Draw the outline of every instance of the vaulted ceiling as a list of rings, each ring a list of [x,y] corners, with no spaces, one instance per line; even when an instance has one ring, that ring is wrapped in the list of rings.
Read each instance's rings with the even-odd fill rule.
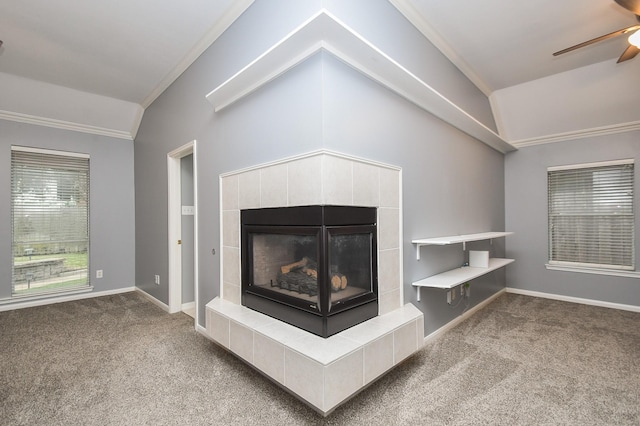
[[[629,44],[626,36],[622,35],[555,57],[553,53],[582,42],[627,27],[640,24],[633,13],[611,0],[532,0],[528,1],[494,0],[473,1],[457,0],[442,1],[434,0],[390,0],[405,12],[413,9],[416,17],[413,21],[460,69],[486,93],[601,62],[618,58]],[[629,63],[616,64],[614,60],[611,67],[628,67]]]
[[[63,3],[44,0],[22,0],[0,2],[0,39],[4,42],[0,49],[0,88],[3,79],[19,78],[74,89],[81,92],[139,105],[144,109],[167,87],[251,4],[254,0],[189,0],[185,2],[162,0],[116,0],[105,2],[78,0],[67,0]],[[640,58],[618,64],[614,62],[627,46],[626,36],[617,37],[556,57],[551,54],[561,49],[615,30],[637,24],[634,14],[610,0],[542,0],[524,1],[502,0],[467,1],[455,0],[389,0],[487,95],[497,90],[608,60],[612,67],[624,67]]]
[[[245,7],[252,2],[227,0],[191,0],[185,2],[146,0],[118,0],[105,2],[80,0],[66,0],[62,3],[45,0],[4,1],[0,5],[0,39],[4,42],[0,52],[0,72],[54,84],[147,106],[154,98],[226,28],[228,17],[234,8]]]

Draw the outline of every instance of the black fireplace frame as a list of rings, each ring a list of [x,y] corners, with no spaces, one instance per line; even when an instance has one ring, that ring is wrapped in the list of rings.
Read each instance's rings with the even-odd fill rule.
[[[365,207],[321,205],[290,207],[241,210],[241,240],[242,290],[241,303],[245,306],[325,338],[378,315],[377,236],[376,224],[377,220],[377,208]],[[250,254],[252,250],[250,235],[255,233],[308,235],[317,236],[319,304],[311,304],[300,299],[264,289],[251,283],[252,260]],[[370,234],[371,278],[371,291],[330,305],[331,292],[327,285],[319,285],[327,282],[329,271],[328,259],[329,255],[328,239],[330,235],[340,235],[344,234]]]

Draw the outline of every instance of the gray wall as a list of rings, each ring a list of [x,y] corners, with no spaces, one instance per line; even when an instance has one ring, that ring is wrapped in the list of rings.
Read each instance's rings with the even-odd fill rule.
[[[422,310],[425,316],[425,333],[430,333],[462,313],[465,308],[473,306],[504,287],[504,270],[496,271],[474,281],[470,305],[461,304],[451,308],[446,302],[446,292],[438,289],[421,289],[421,302],[416,302],[416,292],[411,283],[431,275],[461,266],[465,260],[461,245],[446,247],[427,246],[421,249],[421,261],[416,260],[415,248],[411,243],[412,239],[464,234],[504,229],[504,187],[503,166],[504,156],[407,102],[329,56],[323,64],[325,86],[324,97],[324,147],[329,149],[402,167],[403,195],[403,214],[404,290],[405,302],[411,301]],[[497,239],[492,245],[488,242],[469,243],[467,248],[491,251],[493,257],[504,257],[504,239]]]
[[[147,109],[135,142],[137,285],[167,304],[167,186],[166,153],[192,140],[197,140],[198,202],[200,256],[199,284],[200,324],[204,325],[204,305],[219,293],[219,257],[211,254],[212,247],[219,251],[219,200],[218,177],[222,173],[323,148],[396,165],[403,168],[405,258],[404,262],[405,302],[415,300],[415,292],[410,283],[427,275],[458,266],[463,262],[461,246],[436,250],[423,249],[423,260],[417,263],[410,240],[415,238],[504,229],[503,155],[426,113],[327,54],[316,55],[241,101],[216,114],[204,97],[209,92],[301,23],[321,2],[257,1],[160,97]],[[374,42],[446,95],[458,100],[492,128],[493,124],[487,99],[430,44],[386,0],[329,2],[333,13]],[[444,291],[424,290],[422,303],[416,304],[426,313],[426,333],[435,330],[460,314],[464,307],[448,308]],[[505,286],[503,272],[498,272],[478,281],[472,305]],[[162,271],[161,286],[152,285],[154,271]],[[493,246],[495,254],[500,254],[502,247],[500,241]]]
[[[195,302],[194,277],[194,215],[181,215],[181,237],[182,243],[181,247],[182,273],[182,289],[181,300],[182,304]],[[194,206],[194,193],[193,154],[180,158],[181,176],[181,206]]]
[[[350,27],[370,41],[397,62],[468,113],[489,128],[496,131],[496,126],[488,98],[449,61],[442,54],[438,49],[424,38],[388,1],[345,0],[326,0],[322,3]]]
[[[516,262],[507,268],[507,282],[509,287],[525,290],[600,301],[640,306],[640,283],[638,279],[570,272],[546,270],[545,265],[548,259],[547,200],[547,167],[561,165],[586,163],[631,158],[636,160],[635,198],[636,214],[635,233],[636,246],[640,238],[640,216],[637,208],[640,204],[640,196],[637,164],[640,159],[640,131],[635,131],[585,139],[527,147],[507,155],[505,164],[506,198],[506,228],[516,233],[506,241],[510,255],[515,256]],[[636,250],[636,266],[640,265],[640,251]]]
[[[117,290],[123,288],[129,288],[135,286],[134,200],[133,143],[129,141],[8,121],[0,120],[0,196],[4,201],[0,213],[0,278],[0,298],[11,297],[11,245],[10,178],[11,146],[16,145],[64,151],[85,153],[90,155],[90,188],[91,194],[90,217],[90,274],[94,292]],[[104,270],[104,277],[100,280],[95,278],[96,269]]]

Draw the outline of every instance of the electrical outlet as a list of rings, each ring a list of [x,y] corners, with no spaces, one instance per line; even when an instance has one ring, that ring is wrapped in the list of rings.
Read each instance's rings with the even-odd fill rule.
[[[103,278],[103,270],[96,270],[96,278],[101,279],[99,278]]]
[[[155,275],[155,284],[158,285],[160,284],[160,277],[159,275]]]

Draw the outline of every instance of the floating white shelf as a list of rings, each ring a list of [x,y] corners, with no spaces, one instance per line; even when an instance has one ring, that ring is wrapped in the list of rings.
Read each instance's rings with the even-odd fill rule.
[[[424,287],[446,289],[450,289],[468,281],[486,274],[514,262],[514,259],[496,258],[490,258],[488,268],[472,267],[463,267],[437,274],[412,283],[416,287],[417,295],[417,301],[420,301],[420,288]]]
[[[488,268],[467,266],[437,274],[412,283],[416,288],[417,296],[417,301],[420,301],[420,288],[425,287],[445,289],[450,289],[471,280],[503,267],[515,261],[514,259],[494,258],[490,258]],[[411,242],[416,245],[416,258],[420,261],[420,247],[427,245],[436,245],[440,246],[463,243],[463,250],[466,250],[466,242],[486,240],[508,236],[514,233],[501,231],[499,232],[489,232],[422,239],[416,239]]]
[[[486,232],[484,233],[468,234],[464,235],[450,236],[422,239],[418,239],[412,240],[412,243],[416,245],[416,259],[420,261],[420,247],[427,245],[448,245],[462,243],[463,245],[463,250],[466,250],[466,242],[485,240],[492,240],[492,239],[506,236],[514,234],[511,232]]]

